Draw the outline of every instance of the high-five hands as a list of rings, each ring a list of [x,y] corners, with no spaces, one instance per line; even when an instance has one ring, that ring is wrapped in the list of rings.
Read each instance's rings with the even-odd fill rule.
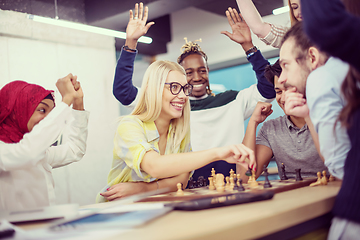
[[[239,14],[235,8],[233,8],[229,7],[226,13],[227,18],[232,30],[232,34],[227,31],[222,31],[221,33],[227,36],[232,40],[240,44],[251,43],[252,43],[251,33],[249,28],[247,24],[243,18],[240,13]]]

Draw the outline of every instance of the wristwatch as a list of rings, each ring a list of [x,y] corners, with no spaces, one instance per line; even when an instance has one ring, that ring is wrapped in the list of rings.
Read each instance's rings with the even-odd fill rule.
[[[124,49],[129,51],[136,52],[137,50],[136,49],[132,49],[130,48],[126,45],[124,45],[123,48]]]
[[[246,56],[249,57],[251,56],[258,50],[256,46],[253,46],[253,47],[246,51]]]

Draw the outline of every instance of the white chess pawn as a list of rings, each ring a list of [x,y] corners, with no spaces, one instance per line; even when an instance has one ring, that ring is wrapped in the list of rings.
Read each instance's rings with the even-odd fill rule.
[[[213,181],[213,177],[210,177],[208,178],[209,182],[209,190],[215,190],[214,182]]]
[[[182,183],[177,183],[177,189],[178,189],[176,193],[177,196],[181,196],[185,194],[184,193],[182,189]]]

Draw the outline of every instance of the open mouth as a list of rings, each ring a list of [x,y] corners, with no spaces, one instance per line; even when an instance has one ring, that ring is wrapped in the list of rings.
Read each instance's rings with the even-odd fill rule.
[[[199,84],[192,84],[193,86],[193,90],[199,89],[204,87],[202,86],[206,85],[204,84],[206,83],[203,83]]]
[[[181,111],[182,111],[182,110],[184,106],[184,104],[182,103],[170,103],[176,110]]]

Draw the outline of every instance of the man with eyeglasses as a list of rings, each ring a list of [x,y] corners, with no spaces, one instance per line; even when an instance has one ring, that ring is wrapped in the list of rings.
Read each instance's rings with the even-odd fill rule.
[[[258,80],[258,84],[255,84],[246,89],[239,91],[228,91],[215,95],[211,93],[209,82],[209,69],[207,63],[207,56],[196,43],[190,42],[183,46],[185,50],[178,60],[178,63],[183,66],[187,74],[187,79],[189,84],[193,85],[192,92],[189,97],[191,106],[191,117],[190,121],[191,135],[191,142],[193,151],[199,151],[211,148],[241,143],[244,136],[244,120],[250,117],[258,101],[262,101],[271,102],[275,96],[275,92],[273,86],[265,79],[264,74],[265,67],[269,64],[253,44],[250,31],[247,25],[236,11],[227,11],[227,17],[233,33],[222,32],[232,40],[240,44],[246,53],[248,61],[252,64]],[[132,76],[135,57],[137,52],[136,48],[138,39],[145,34],[154,22],[146,23],[147,19],[147,10],[146,8],[143,16],[143,7],[140,3],[140,9],[135,8],[135,13],[136,19],[130,19],[126,32],[127,38],[116,67],[113,90],[114,95],[124,106],[133,106],[137,101],[137,96],[138,90],[132,83]],[[230,169],[236,169],[236,165],[228,163],[224,161],[217,161],[196,170],[193,176],[194,180],[201,176],[207,178],[210,174],[213,167],[217,173],[229,175]]]

